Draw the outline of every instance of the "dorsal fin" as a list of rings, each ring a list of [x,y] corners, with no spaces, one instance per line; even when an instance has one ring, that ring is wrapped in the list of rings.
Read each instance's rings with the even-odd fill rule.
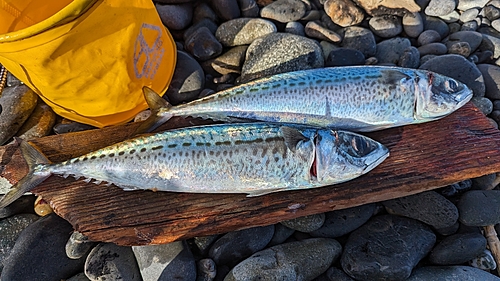
[[[411,77],[403,72],[397,69],[386,69],[379,71],[381,72],[383,77],[383,81],[388,84],[398,84],[401,80],[406,79],[410,79]]]
[[[286,145],[291,151],[295,152],[297,145],[300,141],[305,141],[309,140],[308,138],[301,133],[298,129],[286,126],[282,126],[280,129],[283,134],[284,140]]]

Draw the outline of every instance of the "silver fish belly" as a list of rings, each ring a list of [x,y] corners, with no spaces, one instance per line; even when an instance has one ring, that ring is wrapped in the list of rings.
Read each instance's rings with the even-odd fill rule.
[[[208,118],[225,121],[232,121],[236,119],[275,122],[295,123],[355,131],[371,131],[398,126],[426,122],[446,116],[466,103],[472,96],[472,92],[463,84],[453,79],[427,71],[394,67],[374,66],[352,66],[315,69],[279,74],[240,85],[192,102],[159,110],[158,115],[189,116]]]

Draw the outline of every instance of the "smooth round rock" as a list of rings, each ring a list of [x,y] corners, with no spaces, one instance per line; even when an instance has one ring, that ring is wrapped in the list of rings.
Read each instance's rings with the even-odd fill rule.
[[[485,96],[491,99],[496,100],[500,100],[500,67],[495,65],[487,64],[478,64],[477,66],[483,76],[485,85],[485,92],[486,90]]]
[[[65,248],[67,257],[74,259],[78,259],[86,256],[97,243],[92,241],[88,239],[88,237],[84,235],[77,231],[74,231],[71,235],[66,244]]]
[[[481,44],[479,48],[480,50],[485,51],[487,50],[493,52],[493,57],[496,59],[500,57],[500,38],[498,38],[494,36],[482,33],[482,38]]]
[[[420,64],[420,54],[417,48],[410,46],[404,50],[398,61],[397,65],[401,67],[410,68],[418,68]]]
[[[174,105],[184,102],[191,101],[197,97],[200,92],[204,87],[205,79],[204,71],[196,60],[186,53],[181,51],[177,51],[177,59],[176,68],[170,84],[165,95],[167,96],[169,101]]]
[[[86,276],[84,272],[81,272],[65,280],[68,281],[90,281],[90,279]]]
[[[205,27],[209,29],[212,34],[216,34],[215,33],[218,28],[218,25],[213,21],[212,20],[207,18],[203,18],[195,24],[190,26],[189,28],[184,31],[183,37],[184,41],[187,41],[191,36],[194,32],[203,27]],[[178,50],[183,50],[180,48],[178,48]]]
[[[238,46],[230,49],[225,53],[213,60],[211,64],[214,69],[220,74],[239,73],[241,72],[241,68],[245,58],[246,54],[247,46]]]
[[[324,212],[319,214],[311,215],[297,218],[280,222],[282,224],[291,229],[298,231],[304,232],[306,233],[314,231],[320,228],[323,224],[325,220],[325,216]]]
[[[189,38],[185,42],[185,47],[187,51],[200,60],[204,61],[217,56],[221,54],[223,48],[221,44],[207,27],[201,27],[193,32]]]
[[[427,30],[425,31],[424,31],[419,35],[417,40],[419,45],[421,46],[432,43],[437,42],[438,42],[441,40],[441,36],[437,31],[433,30]]]
[[[193,22],[195,25],[197,24],[204,19],[214,22],[220,21],[214,10],[210,7],[208,3],[204,1],[198,1],[194,7],[193,14]]]
[[[485,115],[489,115],[493,110],[493,105],[490,99],[485,97],[473,97],[471,100],[472,103]]]
[[[444,16],[449,14],[455,10],[456,4],[455,0],[430,0],[429,4],[427,6],[424,11],[426,15],[431,16]]]
[[[12,250],[10,255],[4,262],[4,268],[1,276],[2,280],[26,280],[49,281],[65,279],[76,274],[81,271],[85,261],[84,259],[72,260],[67,257],[65,251],[65,245],[73,229],[70,224],[55,214],[51,214],[32,223],[21,232]]]
[[[308,37],[313,38],[315,38],[319,40],[326,40],[332,42],[340,42],[342,39],[340,35],[335,32],[323,27],[315,22],[311,21],[306,24],[305,29],[305,33]]]
[[[285,27],[285,32],[288,33],[300,36],[305,36],[305,27],[300,22],[296,22],[294,21],[292,22],[288,22]]]
[[[440,190],[440,194],[441,194],[446,197],[450,197],[455,196],[459,194],[462,194],[471,189],[472,185],[472,181],[470,179],[468,180],[467,180],[452,184],[445,187]]]
[[[399,34],[403,31],[403,27],[401,22],[401,18],[394,16],[380,16],[378,17],[373,17],[369,20],[369,24],[370,28],[374,34],[383,38],[388,38],[393,37]]]
[[[155,6],[162,22],[166,27],[172,30],[181,30],[186,28],[190,24],[192,20],[193,10],[192,3],[183,3],[185,4],[167,5],[155,4]]]
[[[459,20],[463,22],[463,23],[467,22],[472,21],[477,17],[479,13],[479,9],[475,8],[471,8],[463,12],[460,16]]]
[[[454,281],[460,280],[473,281],[500,281],[500,278],[494,275],[482,270],[473,267],[465,266],[424,266],[426,267],[421,267],[415,270],[411,276],[406,281]]]
[[[0,97],[0,108],[2,109],[0,113],[0,145],[4,144],[15,135],[34,110],[37,104],[38,96],[29,88],[25,85],[21,85],[17,86],[4,88]]]
[[[481,226],[494,225],[500,223],[500,190],[471,190],[462,195],[457,205],[460,215],[459,219],[462,224],[469,226]]]
[[[491,0],[458,0],[457,7],[458,10],[463,10],[461,11],[467,10],[473,8],[483,8],[486,4],[486,3],[490,1]]]
[[[436,42],[435,43],[431,43],[418,47],[418,50],[420,54],[420,56],[431,55],[442,55],[447,53],[447,48],[445,44]]]
[[[268,18],[284,23],[300,20],[305,15],[307,11],[306,6],[301,0],[278,0],[270,3],[270,4],[263,7],[260,12],[260,16],[264,18]]]
[[[0,208],[0,219],[3,218],[9,217],[17,214],[24,213],[33,213],[33,205],[35,201],[35,196],[33,195],[25,195],[16,200],[11,204],[4,208]]]
[[[269,247],[274,246],[280,244],[284,242],[290,237],[294,234],[295,230],[287,227],[284,225],[280,223],[276,224],[275,225],[275,230],[273,236],[271,240],[268,244],[267,246]]]
[[[329,67],[332,66],[345,66],[360,65],[364,65],[365,61],[364,55],[360,51],[352,49],[343,48],[339,48],[329,52],[329,54],[325,63],[325,66]]]
[[[112,243],[100,243],[93,249],[87,257],[85,264],[84,272],[89,279],[93,281],[119,280],[128,281],[135,281],[142,280],[140,272],[131,247],[119,246]]]
[[[315,281],[355,281],[351,277],[346,274],[343,270],[335,267],[330,267],[326,272],[314,280]]]
[[[464,263],[480,255],[486,248],[487,242],[483,235],[476,233],[462,233],[460,234],[456,234],[446,237],[433,248],[429,256],[429,261],[434,264],[439,265],[451,265]]]
[[[364,18],[364,13],[362,9],[361,9],[350,0],[326,0],[324,3],[324,9],[326,13],[334,23],[342,27],[352,26],[360,23]]]
[[[344,249],[341,259],[341,264],[344,271],[353,278],[359,280],[404,280],[409,277],[413,269],[417,264],[432,248],[436,241],[436,237],[429,227],[418,221],[411,219],[390,215],[381,215],[373,218],[365,224],[350,234]]]
[[[324,60],[321,48],[316,42],[310,39],[292,34],[282,33],[274,33],[262,37],[254,41],[247,49],[247,56],[242,68],[241,79],[242,83],[255,79],[280,73],[301,70],[324,67]]]
[[[258,251],[262,250],[270,241],[273,236],[274,230],[274,225],[270,225],[268,226],[251,228],[227,233],[218,239],[210,248],[208,256],[212,259],[219,265],[226,265],[231,267]]]
[[[241,17],[240,16],[241,12],[237,1],[233,0],[212,0],[210,1],[209,2],[213,10],[222,21],[226,21]]]
[[[368,221],[373,214],[375,210],[376,206],[375,204],[367,204],[359,206],[346,209],[329,212],[325,213],[325,221],[322,227],[317,230],[310,233],[312,236],[317,237],[334,238],[342,236],[356,229]]]
[[[404,32],[410,37],[416,38],[423,32],[424,28],[424,23],[423,19],[420,14],[421,13],[408,13],[403,16],[402,23]]]
[[[255,39],[272,33],[276,33],[277,29],[275,25],[271,21],[263,19],[253,18],[238,18],[222,23],[217,29],[215,36],[220,43],[227,47],[242,45],[246,45],[252,43]]]
[[[210,236],[206,236],[194,237],[193,241],[196,247],[201,255],[205,256],[207,255],[211,245],[221,236],[219,235],[208,235]]]
[[[10,254],[20,233],[27,227],[34,222],[40,218],[33,214],[17,214],[19,215],[14,215],[8,218],[1,219],[0,222],[0,272],[1,274],[4,264],[5,260]]]
[[[436,72],[458,80],[467,85],[473,92],[476,97],[483,97],[485,93],[484,81],[482,75],[477,66],[461,56],[452,54],[449,54],[436,57],[427,61],[418,68]]]
[[[379,63],[397,64],[400,58],[403,54],[405,50],[411,46],[411,43],[409,39],[400,37],[394,37],[396,38],[387,39],[377,44],[377,50],[375,56],[378,59]]]
[[[424,29],[425,30],[432,30],[437,31],[441,38],[445,38],[449,33],[449,26],[442,20],[438,18],[429,16],[426,16],[425,20]]]
[[[475,21],[470,21],[462,24],[460,28],[460,31],[476,31],[478,28],[478,23]]]
[[[374,36],[372,32],[368,29],[356,26],[353,26],[345,28],[344,37],[340,45],[345,48],[353,49],[361,51],[364,55],[366,57],[374,56],[376,53],[376,44]]]
[[[459,215],[458,210],[454,204],[443,196],[433,190],[412,195],[382,202],[389,213],[395,214],[415,219],[437,228],[442,228],[451,226],[456,223]]]
[[[471,49],[470,45],[466,42],[457,42],[448,47],[448,53],[451,54],[455,54],[467,57],[471,54]]]
[[[207,258],[199,260],[196,264],[197,266],[197,272],[196,281],[213,281],[217,274],[217,266],[213,260],[208,258]]]
[[[454,27],[452,29],[451,25],[450,26],[450,33],[460,30],[460,24],[457,23],[457,20],[458,22],[460,16],[458,12],[454,10],[448,14],[441,16],[438,17],[440,18],[446,22],[446,23],[451,24],[453,24]]]
[[[342,247],[336,240],[324,238],[313,238],[305,240],[287,243],[275,246],[256,253],[235,266],[224,279],[224,281],[255,280],[265,281],[284,280],[311,280],[325,272],[331,264],[337,260],[341,253]]]
[[[498,8],[491,5],[488,5],[483,8],[481,13],[489,20],[492,21],[497,19],[500,18],[500,11]]]
[[[466,42],[470,45],[471,53],[475,51],[480,45],[482,41],[483,36],[478,32],[472,31],[459,31],[449,35],[448,39],[446,43],[448,47],[458,42]]]
[[[250,17],[254,18],[258,17],[260,10],[255,0],[239,0],[237,1],[241,11],[241,16],[244,17]]]
[[[490,270],[494,270],[498,267],[497,266],[495,259],[492,254],[489,250],[485,249],[480,255],[472,259],[468,262],[470,266],[480,269],[488,271]]]
[[[137,246],[133,246],[132,250],[135,256],[143,280],[171,281],[170,280],[188,281],[196,279],[196,265],[195,260],[186,242],[187,241],[177,241],[175,242],[159,245]]]

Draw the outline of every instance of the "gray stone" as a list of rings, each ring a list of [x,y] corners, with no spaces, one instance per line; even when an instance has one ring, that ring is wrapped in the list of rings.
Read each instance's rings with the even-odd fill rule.
[[[418,13],[408,13],[403,16],[402,23],[404,32],[410,37],[416,38],[423,32],[424,28],[424,22],[422,16]]]
[[[467,22],[472,21],[477,17],[479,13],[479,9],[477,8],[472,8],[463,12],[460,16],[459,20],[463,22],[463,23]]]
[[[193,22],[196,26],[200,21],[204,20],[208,20],[212,22],[218,22],[219,20],[218,16],[216,14],[213,10],[208,4],[207,2],[203,1],[198,1],[195,6],[194,8],[193,15]]]
[[[181,30],[186,28],[190,24],[192,20],[193,10],[192,3],[182,3],[184,4],[168,5],[154,4],[157,10],[161,20],[166,27],[172,30]]]
[[[360,51],[351,49],[343,48],[339,48],[329,52],[329,54],[325,63],[325,66],[345,66],[360,65],[364,65],[365,61],[364,55]]]
[[[485,115],[489,115],[493,110],[493,105],[490,99],[489,99],[485,97],[473,97],[471,100],[472,103]]]
[[[486,3],[490,1],[491,0],[458,0],[457,9],[460,10],[467,10],[473,8],[483,8],[486,4]]]
[[[457,22],[459,19],[460,14],[456,11],[452,11],[452,12],[446,15],[440,16],[438,17],[440,18],[447,23],[455,23],[456,29],[455,29],[456,31],[460,30],[460,26]],[[452,33],[452,29],[450,26],[450,33]]]
[[[218,26],[215,22],[207,18],[203,18],[195,24],[191,26],[187,29],[186,30],[183,35],[184,41],[187,41],[195,31],[203,27],[205,27],[209,29],[212,34],[215,34],[216,30],[217,30]],[[183,50],[179,48],[178,48],[178,50]]]
[[[241,73],[241,68],[246,54],[247,46],[238,46],[230,49],[225,53],[213,60],[211,64],[214,70],[221,74],[237,73]]]
[[[93,249],[87,257],[85,264],[84,272],[88,278],[94,281],[117,280],[129,281],[142,280],[140,272],[131,247],[119,246],[112,243],[100,243]]]
[[[375,56],[378,59],[379,63],[384,63],[397,64],[400,58],[403,54],[405,50],[411,46],[410,40],[406,38],[397,37],[395,38],[387,39],[377,44],[377,50]]]
[[[81,272],[85,259],[74,260],[70,259],[66,256],[64,248],[72,230],[72,226],[61,218],[54,214],[51,214],[32,223],[21,232],[9,256],[4,262],[4,268],[1,276],[2,280],[34,280],[41,281],[46,280],[50,281],[64,279]]]
[[[427,266],[416,269],[410,277],[406,281],[454,281],[460,280],[473,281],[500,281],[500,278],[482,270],[467,266]]]
[[[210,236],[205,236],[195,237],[193,240],[194,243],[202,256],[206,256],[207,255],[211,245],[221,236],[217,235],[208,235]]]
[[[372,32],[368,29],[356,26],[353,26],[345,28],[344,37],[341,44],[342,47],[347,48],[358,50],[362,52],[366,57],[374,56],[376,53],[376,44],[374,36]]]
[[[290,237],[291,237],[295,230],[287,227],[284,225],[280,223],[276,224],[275,225],[275,230],[273,236],[271,240],[267,245],[268,247],[273,246],[280,244],[284,242]]]
[[[10,72],[7,73],[6,87],[11,87],[25,84],[21,81]]]
[[[185,47],[187,51],[200,60],[204,61],[217,56],[221,54],[223,48],[221,44],[207,27],[201,27],[193,32],[187,39],[185,43]]]
[[[457,32],[461,30],[462,29],[462,25],[457,22],[450,22],[452,23],[448,23],[449,29],[449,33],[452,34]]]
[[[337,260],[341,253],[342,246],[336,240],[324,238],[313,238],[305,240],[287,243],[275,246],[256,253],[243,261],[233,268],[223,281],[252,280],[268,281],[281,280],[311,280],[325,272],[332,263]]]
[[[445,44],[436,42],[435,43],[431,43],[418,47],[418,50],[420,54],[420,56],[431,55],[442,55],[447,53],[447,48]]]
[[[0,97],[0,108],[2,109],[0,113],[0,145],[4,144],[14,136],[31,114],[36,107],[38,96],[29,88],[25,85],[21,85],[17,86],[4,88]]]
[[[439,265],[451,265],[464,263],[480,255],[486,248],[487,241],[484,236],[478,233],[462,233],[452,235],[445,238],[436,245],[432,250],[429,256],[429,261],[434,264]]]
[[[439,56],[429,60],[420,66],[420,69],[424,69],[448,76],[464,83],[471,89],[476,97],[483,97],[485,94],[485,89],[483,77],[477,66],[461,56],[452,54]]]
[[[426,15],[431,16],[444,16],[454,11],[456,4],[455,0],[431,0],[427,6],[424,11]]]
[[[307,11],[306,6],[301,0],[278,0],[270,3],[270,4],[263,7],[260,12],[261,17],[266,18],[272,19],[284,23],[300,20],[305,15]]]
[[[476,31],[478,28],[478,23],[475,21],[468,21],[470,22],[463,23],[461,27],[460,26],[460,31]]]
[[[328,212],[326,214],[325,222],[322,227],[317,230],[310,233],[312,236],[317,237],[334,238],[342,236],[356,229],[368,221],[373,214],[375,210],[376,206],[375,204],[367,204],[359,206],[336,211]]]
[[[97,243],[89,240],[88,237],[80,233],[81,232],[74,231],[71,235],[66,244],[65,248],[67,257],[74,259],[79,259],[86,256],[90,251]]]
[[[234,19],[221,24],[218,28],[215,34],[216,38],[222,44],[227,47],[242,45],[246,45],[251,43],[257,38],[273,33],[277,33],[277,28],[271,21],[263,19],[243,18],[237,18],[239,19]]]
[[[343,270],[335,267],[330,267],[326,272],[314,280],[315,281],[355,281],[351,277],[346,274]]]
[[[500,67],[495,65],[487,64],[478,64],[477,67],[482,73],[485,85],[485,92],[486,90],[485,96],[491,99],[496,100],[500,100]]]
[[[497,176],[496,177],[496,173],[492,173],[494,174],[490,174],[482,176],[477,178],[473,178],[472,181],[472,188],[476,190],[483,190],[492,189]]]
[[[439,33],[439,34],[441,38],[445,38],[449,33],[449,26],[442,20],[438,18],[429,16],[426,16],[424,27],[424,30],[433,30]]]
[[[413,269],[417,264],[432,248],[436,240],[435,234],[425,225],[415,220],[391,215],[382,215],[371,219],[370,221],[351,233],[345,245],[341,260],[341,264],[344,271],[355,279],[364,280],[404,280],[409,277]]]
[[[471,53],[475,51],[480,45],[482,41],[483,37],[480,33],[473,31],[461,31],[454,33],[449,36],[447,41],[446,44],[448,47],[458,42],[466,42],[470,45]]]
[[[427,31],[423,31],[419,36],[417,40],[420,46],[432,43],[441,41],[441,36],[437,31],[433,30],[425,30]]]
[[[498,8],[491,5],[487,5],[487,6],[483,8],[481,13],[488,19],[488,20],[493,21],[499,18],[500,18],[500,11]]]
[[[494,270],[498,267],[497,266],[496,262],[492,254],[489,250],[485,249],[483,252],[476,257],[472,259],[468,262],[470,266],[484,270],[488,271],[490,270]]]
[[[171,243],[159,245],[137,246],[133,246],[132,250],[134,254],[143,280],[156,280],[160,281],[181,280],[187,281],[189,280],[196,281],[196,264],[193,256],[186,242],[187,241],[177,241]]]
[[[219,265],[226,265],[231,267],[258,251],[262,250],[270,241],[273,236],[274,230],[274,225],[270,225],[263,227],[256,227],[228,233],[219,238],[211,247],[209,251],[209,257],[215,261]]]
[[[240,17],[241,13],[240,9],[238,5],[238,2],[234,0],[212,0],[208,2],[211,4],[213,9],[217,15],[222,21],[226,21],[234,19]]]
[[[388,38],[393,37],[401,33],[403,29],[402,23],[400,18],[396,16],[380,16],[376,17],[372,17],[369,21],[370,28],[374,34],[383,38]]]
[[[165,94],[173,105],[190,101],[196,98],[200,92],[204,88],[205,78],[204,71],[196,60],[186,53],[181,51],[177,51],[177,62],[175,71],[170,84]]]
[[[481,226],[494,225],[500,223],[500,190],[471,190],[462,195],[457,205],[460,215],[459,219],[462,224],[469,226]]]
[[[493,52],[493,57],[496,59],[500,57],[500,38],[498,38],[494,36],[482,33],[482,37],[483,37],[481,44],[479,48],[483,51],[488,50],[492,52]]]
[[[468,42],[458,42],[453,44],[448,47],[448,53],[451,54],[457,54],[462,56],[467,57],[471,54],[471,48]]]
[[[16,214],[25,213],[34,213],[33,208],[33,207],[35,200],[35,196],[33,195],[25,195],[16,200],[11,204],[4,208],[0,208],[0,219],[12,216]]]
[[[362,9],[361,9],[353,2],[349,0],[325,0],[324,3],[324,9],[326,13],[332,21],[340,26],[344,27],[356,25],[360,23],[364,18],[364,14]]]
[[[20,233],[27,227],[32,223],[39,219],[39,217],[33,214],[19,214],[0,220],[0,274],[2,271],[5,260],[10,254]]]
[[[73,276],[68,279],[65,280],[67,281],[89,281],[91,280],[87,277],[86,276],[84,272],[81,272]]]
[[[428,61],[438,56],[434,55],[424,55],[426,56],[422,56],[420,59],[420,65],[422,65]],[[418,49],[417,50],[418,52]]]
[[[291,22],[288,22],[285,27],[285,32],[296,35],[301,36],[305,36],[305,27],[300,22],[296,22],[295,21]]]
[[[457,220],[459,215],[456,206],[450,201],[435,191],[428,191],[412,195],[382,202],[388,212],[399,215],[419,220],[436,228],[444,228],[453,225]]]
[[[292,34],[282,33],[274,33],[262,37],[254,41],[247,50],[247,56],[242,68],[241,79],[242,83],[255,79],[280,73],[323,67],[324,61],[322,51],[319,45],[313,40]]]
[[[411,46],[406,49],[405,49],[403,53],[399,59],[397,65],[401,67],[410,68],[418,68],[420,64],[420,54],[417,48]]]
[[[196,281],[213,281],[217,274],[217,266],[213,260],[208,258],[204,258],[206,259],[202,259],[197,262],[197,274]]]
[[[323,213],[312,215],[301,217],[299,217],[294,219],[283,221],[280,223],[291,229],[298,231],[304,232],[306,233],[314,231],[320,228],[323,224],[325,220],[325,216],[326,215]]]
[[[340,42],[342,39],[340,35],[320,25],[313,21],[311,21],[306,24],[305,29],[305,34],[309,37],[314,38],[320,40],[325,40],[336,43],[336,42]]]

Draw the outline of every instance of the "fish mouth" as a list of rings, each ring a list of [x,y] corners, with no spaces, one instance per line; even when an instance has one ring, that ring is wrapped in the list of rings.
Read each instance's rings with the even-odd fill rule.
[[[456,95],[455,98],[454,98],[457,104],[457,108],[459,108],[466,104],[466,103],[470,101],[473,96],[473,94],[471,90],[465,90],[467,91],[463,91],[463,93]]]
[[[366,160],[365,161],[365,167],[363,170],[363,174],[368,172],[372,170],[377,166],[382,163],[385,159],[389,157],[389,151],[386,147],[381,145],[378,149],[374,150],[379,152],[373,154],[373,155],[368,156]]]

